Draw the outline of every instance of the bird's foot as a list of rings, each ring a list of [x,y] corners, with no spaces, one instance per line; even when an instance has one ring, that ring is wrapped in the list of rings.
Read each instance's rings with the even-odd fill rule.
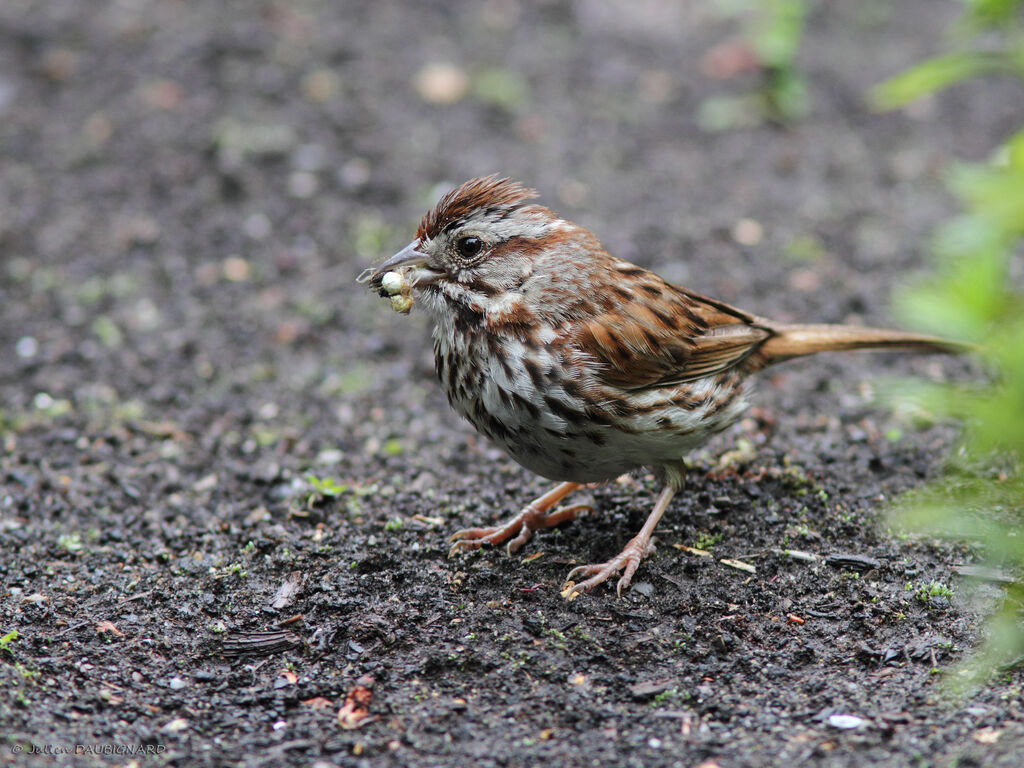
[[[529,540],[535,530],[552,527],[574,520],[579,513],[593,509],[589,505],[581,504],[564,507],[548,512],[536,506],[537,502],[533,502],[517,515],[502,525],[494,527],[472,528],[461,530],[452,535],[448,541],[454,542],[448,557],[478,549],[486,545],[494,546],[507,541],[506,550],[509,555],[513,554]]]
[[[617,595],[621,598],[622,591],[629,585],[634,574],[642,560],[651,554],[655,549],[648,536],[641,532],[628,543],[619,555],[604,563],[579,566],[570,571],[562,588],[562,595],[567,599],[572,599],[581,594],[588,592],[620,571],[624,572],[617,582]],[[576,584],[573,580],[577,577],[584,577],[586,581]]]

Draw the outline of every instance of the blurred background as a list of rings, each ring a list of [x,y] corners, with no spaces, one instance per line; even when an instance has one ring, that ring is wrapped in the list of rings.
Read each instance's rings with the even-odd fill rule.
[[[983,158],[1012,125],[1013,103],[998,87],[915,104],[901,113],[877,115],[866,106],[865,89],[938,48],[958,4],[921,1],[796,4],[810,27],[781,53],[803,91],[762,109],[766,67],[750,44],[750,4],[656,0],[629,2],[232,2],[200,4],[172,0],[13,0],[0,7],[0,299],[4,408],[15,415],[92,404],[105,413],[122,405],[156,419],[170,407],[195,424],[267,421],[269,443],[281,410],[325,430],[315,439],[363,448],[370,405],[439,397],[405,387],[429,376],[424,317],[396,318],[352,280],[363,268],[405,244],[422,214],[445,188],[480,174],[505,173],[541,191],[542,201],[594,230],[612,252],[698,290],[779,318],[885,321],[892,282],[921,267],[924,234],[951,207],[937,180],[952,155]]]
[[[577,686],[564,644],[543,661],[558,671],[542,707],[511,710],[501,729],[456,717],[459,754],[488,757],[491,740],[520,746],[548,727],[547,712],[590,745],[643,726],[635,748],[679,733],[626,686],[670,673],[711,726],[692,737],[729,745],[738,766],[752,749],[771,752],[758,765],[803,755],[780,708],[829,741],[805,715],[839,703],[864,713],[924,707],[928,670],[954,643],[971,644],[978,624],[962,605],[942,618],[926,579],[947,579],[950,550],[879,538],[873,525],[888,498],[937,474],[957,431],[935,420],[901,421],[872,399],[879,372],[941,383],[963,364],[931,358],[836,356],[798,362],[764,375],[753,415],[697,456],[693,491],[680,495],[659,530],[667,542],[715,544],[731,558],[780,546],[872,553],[885,562],[881,584],[767,555],[744,583],[666,545],[657,556],[685,574],[630,593],[629,600],[660,600],[640,624],[583,616],[609,602],[559,603],[557,585],[568,563],[610,552],[648,511],[653,483],[597,490],[599,513],[536,545],[554,555],[528,566],[496,555],[446,562],[444,537],[460,527],[515,510],[544,486],[453,417],[435,378],[425,315],[398,316],[354,278],[410,241],[419,219],[443,191],[473,176],[499,172],[539,190],[542,202],[594,231],[610,251],[689,287],[774,319],[900,325],[891,308],[892,293],[929,271],[930,234],[959,208],[942,181],[957,160],[985,161],[1020,123],[1021,84],[1004,78],[924,96],[885,113],[872,109],[869,88],[949,46],[949,30],[965,6],[953,0],[827,2],[715,0],[218,0],[2,0],[0,12],[0,533],[3,625],[21,631],[12,658],[55,677],[38,685],[0,665],[7,687],[37,707],[0,701],[0,715],[26,733],[42,734],[81,690],[94,697],[76,728],[112,735],[130,707],[132,737],[173,739],[191,723],[205,736],[250,728],[268,742],[312,734],[310,744],[340,738],[333,717],[299,705],[327,695],[337,709],[356,674],[395,675],[375,696],[419,713],[403,743],[432,743],[476,694],[477,666],[456,666],[472,635],[499,627],[516,643],[480,652],[479,669],[495,669],[494,701],[519,674],[507,653],[540,653],[546,625],[523,626],[491,606],[529,600],[534,578],[548,584],[537,600],[561,627],[581,622],[604,646],[569,639],[599,686]],[[313,656],[299,660],[301,696],[274,677],[281,665],[211,668],[224,632],[258,629],[300,609]],[[932,644],[883,682],[851,685],[849,660],[876,666],[913,633]],[[899,732],[919,751],[935,738],[955,752],[978,720],[952,713],[944,725]],[[287,572],[306,574],[300,605],[270,610],[268,601]],[[816,634],[781,635],[798,600],[818,607]],[[748,478],[719,473],[719,454],[740,444],[739,463],[757,460]],[[460,701],[438,715],[415,675]],[[110,618],[129,638],[93,631],[93,618]],[[888,724],[862,738],[891,751]],[[88,655],[108,659],[109,670],[82,671]],[[751,605],[747,631],[727,622]],[[202,686],[231,683],[222,700]],[[371,738],[391,751],[382,723]]]

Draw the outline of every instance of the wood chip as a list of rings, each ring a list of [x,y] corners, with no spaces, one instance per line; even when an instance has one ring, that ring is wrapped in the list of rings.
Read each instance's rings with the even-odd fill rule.
[[[815,562],[821,559],[818,555],[803,551],[791,549],[787,549],[783,550],[778,550],[778,553],[786,557],[805,562]]]
[[[213,489],[218,484],[219,480],[217,474],[212,473],[205,476],[193,484],[192,490],[197,493],[202,493]]]
[[[109,633],[118,637],[123,637],[124,633],[117,628],[112,622],[104,620],[106,621],[100,621],[96,626],[96,630],[98,634],[102,634]]]
[[[161,438],[169,438],[180,441],[188,438],[188,435],[177,425],[169,421],[156,422],[143,420],[139,420],[127,425],[131,428],[148,435]]]
[[[673,547],[689,554],[701,557],[712,557],[711,552],[693,547],[676,543]]]
[[[575,591],[576,583],[572,581],[567,581],[562,586],[560,593],[563,598],[568,601],[572,601],[576,599],[580,596],[579,592]]]
[[[991,727],[986,727],[974,732],[972,735],[973,740],[980,744],[995,744],[999,739],[1001,735],[1001,731]]]
[[[358,728],[378,718],[368,718],[369,713],[368,709],[372,699],[372,690],[375,683],[374,678],[367,676],[363,676],[358,679],[355,686],[348,691],[344,705],[339,709],[337,720],[340,727],[347,730]]]
[[[752,574],[756,573],[756,567],[750,564],[737,560],[729,558],[724,558],[719,561],[725,565]]]
[[[222,651],[225,657],[234,657],[250,655],[257,656],[270,655],[292,649],[301,645],[301,639],[293,633],[288,631],[259,631],[255,632],[236,633],[224,638],[222,645]]]
[[[304,577],[300,571],[293,571],[287,575],[275,594],[270,603],[270,607],[276,610],[280,610],[293,601],[300,588]]]
[[[315,710],[318,710],[332,707],[333,703],[329,700],[323,697],[314,697],[301,702],[302,704],[310,707]]]
[[[645,698],[650,697],[671,689],[677,685],[677,680],[674,678],[661,678],[643,681],[634,684],[629,687],[630,694],[635,698]]]

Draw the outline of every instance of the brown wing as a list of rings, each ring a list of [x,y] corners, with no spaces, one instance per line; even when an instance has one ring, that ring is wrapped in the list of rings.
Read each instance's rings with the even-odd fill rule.
[[[574,342],[605,365],[598,375],[608,384],[627,389],[671,385],[702,378],[734,367],[759,347],[772,333],[758,318],[722,303],[676,287],[637,267],[625,265],[619,268],[624,278],[615,290],[617,301],[598,315],[581,320],[576,330]]]

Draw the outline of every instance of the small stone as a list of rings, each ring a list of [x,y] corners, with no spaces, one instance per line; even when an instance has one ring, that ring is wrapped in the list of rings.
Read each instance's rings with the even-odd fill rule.
[[[301,82],[301,86],[304,96],[312,102],[323,103],[330,101],[338,94],[340,86],[340,79],[335,71],[328,69],[317,69],[304,76]]]
[[[310,143],[298,146],[292,154],[291,159],[297,170],[309,172],[316,172],[324,169],[328,160],[326,149],[322,145],[315,143]]]
[[[185,91],[179,83],[168,79],[157,79],[144,86],[142,90],[142,98],[146,105],[152,109],[164,111],[172,110],[179,106],[185,96]]]
[[[827,721],[829,725],[837,729],[850,730],[862,728],[867,725],[867,721],[860,717],[852,715],[830,715]]]
[[[764,238],[764,230],[762,225],[753,219],[745,218],[739,220],[734,226],[732,232],[733,239],[741,245],[752,246],[758,244]]]
[[[244,220],[243,225],[243,231],[250,239],[257,240],[262,240],[271,234],[272,229],[272,225],[268,217],[262,213],[253,213]]]
[[[319,188],[319,182],[316,176],[312,173],[305,171],[299,171],[291,174],[288,178],[287,186],[289,195],[295,198],[302,199],[306,199],[311,197],[316,194]]]
[[[232,282],[243,282],[249,280],[251,275],[251,269],[249,263],[243,258],[239,256],[230,256],[224,260],[222,266],[223,274],[226,279]]]
[[[38,354],[39,348],[38,340],[31,336],[24,336],[17,340],[15,347],[16,354],[23,359],[29,359],[34,357]]]
[[[173,734],[181,732],[189,727],[189,722],[183,718],[175,718],[164,725],[161,729],[162,732]]]
[[[453,64],[444,62],[434,62],[426,65],[417,73],[413,80],[413,86],[420,98],[429,103],[446,105],[455,103],[462,99],[469,91],[470,83],[469,77],[465,71]]]
[[[364,159],[360,157],[356,157],[344,163],[337,174],[339,182],[346,188],[351,189],[361,187],[370,179],[371,171],[370,164]]]

